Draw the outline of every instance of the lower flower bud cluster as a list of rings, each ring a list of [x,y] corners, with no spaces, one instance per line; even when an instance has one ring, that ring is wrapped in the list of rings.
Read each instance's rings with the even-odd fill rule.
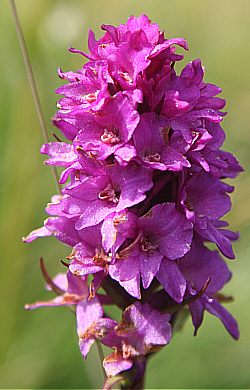
[[[77,73],[58,71],[59,77],[69,82],[55,91],[64,97],[58,101],[58,111],[52,122],[69,142],[56,141],[42,146],[41,153],[48,155],[47,164],[63,167],[59,182],[63,185],[62,194],[54,196],[45,209],[49,216],[43,227],[30,233],[23,241],[30,242],[37,238],[52,235],[72,248],[69,259],[67,274],[60,274],[52,281],[41,263],[43,272],[49,287],[59,295],[54,300],[26,305],[27,310],[42,306],[75,305],[80,349],[85,359],[95,339],[116,350],[103,361],[107,375],[112,377],[135,366],[137,370],[135,382],[139,382],[144,374],[147,356],[170,342],[171,330],[177,328],[178,320],[184,312],[190,312],[196,333],[202,323],[205,310],[219,318],[233,338],[237,339],[239,335],[236,321],[219,302],[227,299],[218,293],[231,278],[231,274],[221,254],[230,259],[234,258],[231,242],[238,238],[238,234],[224,228],[229,224],[221,219],[231,208],[230,194],[234,188],[225,182],[224,178],[234,178],[242,169],[233,155],[220,149],[226,136],[220,125],[224,115],[225,101],[217,96],[222,91],[213,84],[203,83],[204,70],[199,59],[189,63],[178,76],[174,69],[175,63],[184,57],[176,54],[174,44],[188,50],[186,41],[180,38],[166,39],[157,24],[152,24],[146,15],[136,18],[131,15],[126,24],[117,27],[101,25],[106,34],[97,41],[92,31],[89,32],[89,54],[70,48],[71,52],[80,53],[89,60]],[[117,305],[123,312],[120,324],[108,317],[103,309],[104,305]],[[207,243],[215,244],[214,251],[208,248]],[[97,292],[101,286],[107,295]],[[88,285],[88,274],[94,276]]]

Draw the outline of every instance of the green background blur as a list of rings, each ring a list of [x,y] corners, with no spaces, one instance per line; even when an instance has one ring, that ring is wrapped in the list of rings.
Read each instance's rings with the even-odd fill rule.
[[[234,296],[235,300],[226,307],[238,319],[241,335],[237,343],[228,334],[219,320],[207,313],[202,326],[195,339],[190,319],[182,331],[173,338],[170,344],[149,362],[146,379],[146,388],[250,388],[250,328],[249,303],[250,209],[249,198],[250,192],[249,159],[250,143],[250,80],[249,75],[250,53],[250,0],[173,0],[169,1],[129,0],[17,0],[16,3],[24,33],[49,133],[54,131],[49,121],[56,111],[56,101],[58,97],[53,91],[63,83],[57,76],[57,67],[61,67],[63,71],[76,70],[82,66],[83,59],[82,55],[69,53],[67,49],[69,45],[87,52],[87,32],[90,27],[99,39],[102,33],[100,23],[116,25],[124,23],[131,14],[135,16],[145,13],[166,32],[168,38],[183,37],[188,41],[190,51],[186,54],[181,66],[199,57],[206,67],[205,81],[216,84],[223,89],[222,97],[227,99],[226,109],[229,113],[222,124],[227,136],[223,149],[236,155],[245,170],[237,179],[229,182],[237,187],[232,196],[233,209],[227,216],[231,229],[240,231],[241,239],[233,245],[237,261],[227,261],[234,277],[224,290],[226,294]],[[41,225],[46,217],[44,207],[56,191],[50,168],[43,164],[44,157],[38,153],[43,141],[24,65],[8,0],[0,0],[0,47],[1,51],[0,70],[1,91],[0,95],[1,169],[0,205],[1,211],[1,251],[0,388],[101,388],[103,380],[94,345],[86,361],[80,356],[74,315],[66,308],[44,308],[28,312],[23,309],[25,303],[52,298],[53,294],[44,291],[44,282],[39,269],[39,259],[42,255],[51,276],[64,269],[59,260],[68,256],[71,251],[53,237],[37,240],[30,244],[23,244],[20,238]],[[179,47],[176,52],[183,55],[183,50]]]

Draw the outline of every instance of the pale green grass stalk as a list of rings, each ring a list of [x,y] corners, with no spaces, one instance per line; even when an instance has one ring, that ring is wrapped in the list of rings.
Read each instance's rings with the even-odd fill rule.
[[[28,55],[24,39],[20,23],[17,11],[14,0],[10,0],[10,2],[15,22],[15,24],[19,40],[24,61],[33,97],[37,112],[40,124],[44,139],[45,143],[49,143],[49,139],[45,124],[40,101],[35,82],[33,74]],[[52,166],[52,171],[58,193],[60,194],[61,190],[58,178],[58,174],[56,168],[57,167]]]

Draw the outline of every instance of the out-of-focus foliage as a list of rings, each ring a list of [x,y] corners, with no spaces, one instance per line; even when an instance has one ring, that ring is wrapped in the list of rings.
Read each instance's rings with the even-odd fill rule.
[[[124,23],[131,14],[135,16],[145,13],[165,31],[168,38],[183,37],[188,41],[190,51],[185,54],[185,63],[200,57],[206,67],[205,82],[214,83],[223,89],[221,96],[227,100],[226,110],[230,113],[224,118],[223,127],[227,136],[225,149],[235,154],[246,171],[233,181],[236,189],[232,196],[233,208],[227,218],[233,230],[241,230],[241,240],[233,245],[237,261],[227,261],[234,278],[224,290],[226,294],[234,296],[235,302],[230,304],[229,310],[239,322],[241,335],[238,343],[231,339],[218,319],[207,314],[204,323],[194,339],[191,322],[149,363],[146,380],[146,388],[250,388],[249,362],[250,338],[249,316],[250,224],[250,179],[249,172],[250,124],[249,120],[250,92],[249,66],[250,60],[250,2],[246,0],[178,0],[172,1],[152,0],[92,0],[17,0],[16,3],[39,92],[49,134],[53,131],[50,121],[56,110],[56,96],[53,90],[64,83],[56,76],[59,65],[65,71],[79,69],[84,57],[67,52],[68,45],[87,52],[87,32],[90,27],[99,39],[102,33],[100,27],[101,23],[116,25]],[[44,283],[39,268],[39,258],[42,256],[51,275],[64,270],[58,261],[69,255],[70,250],[53,237],[22,245],[21,237],[40,226],[45,217],[44,207],[56,190],[50,168],[43,165],[44,156],[38,154],[43,141],[22,58],[9,2],[5,0],[0,2],[0,47],[1,51],[0,72],[1,91],[0,96],[1,168],[1,284],[2,290],[0,331],[1,337],[0,388],[100,388],[103,382],[100,366],[94,347],[85,362],[78,349],[74,315],[66,308],[43,308],[30,313],[23,310],[24,303],[47,298],[53,295],[44,290]]]

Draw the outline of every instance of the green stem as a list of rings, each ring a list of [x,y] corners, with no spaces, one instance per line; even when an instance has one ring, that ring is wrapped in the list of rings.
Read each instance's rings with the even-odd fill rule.
[[[106,373],[105,371],[102,363],[104,359],[104,356],[101,344],[99,341],[100,340],[96,340],[95,342],[97,350],[100,363],[103,377],[104,381],[107,379]]]
[[[28,55],[23,35],[18,15],[14,0],[10,0],[10,2],[15,22],[16,29],[19,40],[24,61],[32,93],[36,108],[45,143],[49,143],[48,133],[47,132],[44,119],[40,102],[35,82]],[[56,167],[52,166],[52,170],[57,190],[60,195],[61,189],[59,183]]]

